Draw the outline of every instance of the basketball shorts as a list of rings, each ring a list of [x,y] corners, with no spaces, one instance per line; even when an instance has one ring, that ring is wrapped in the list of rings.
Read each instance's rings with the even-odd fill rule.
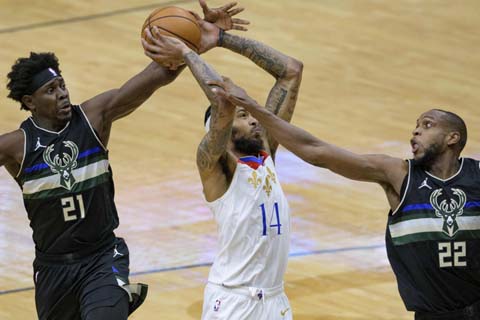
[[[462,309],[450,311],[439,313],[423,313],[415,312],[415,320],[476,320],[480,319],[480,301],[479,301]]]
[[[202,316],[202,320],[277,320],[292,320],[292,311],[287,297],[284,292],[283,285],[273,288],[268,288],[236,287],[230,288],[210,283],[208,283],[204,292],[204,299]]]
[[[33,265],[34,270],[35,298],[37,313],[40,320],[78,320],[87,318],[88,313],[97,308],[112,307],[119,304],[122,299],[129,304],[129,313],[131,313],[142,303],[146,296],[148,287],[142,284],[129,284],[129,254],[128,247],[122,238],[116,238],[113,245],[95,254],[77,261],[70,261],[61,263],[48,261],[36,258]]]

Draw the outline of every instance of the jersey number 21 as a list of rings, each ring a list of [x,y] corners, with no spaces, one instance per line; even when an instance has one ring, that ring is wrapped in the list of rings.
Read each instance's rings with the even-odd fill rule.
[[[61,198],[61,203],[62,205],[64,218],[65,222],[77,220],[78,218],[82,219],[85,218],[85,212],[83,198],[81,194],[78,195],[69,197]],[[74,212],[78,210],[80,215],[79,215]]]

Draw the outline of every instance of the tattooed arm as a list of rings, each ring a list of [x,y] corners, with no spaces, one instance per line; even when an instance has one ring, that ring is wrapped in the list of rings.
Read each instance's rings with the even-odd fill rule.
[[[266,104],[266,108],[284,120],[290,122],[294,111],[298,92],[301,81],[303,66],[301,62],[257,41],[233,35],[227,33],[223,33],[219,44],[226,48],[243,55],[251,60],[270,74],[275,77],[276,82],[269,94]],[[273,158],[278,145],[278,143],[272,136],[267,134],[267,141]]]
[[[211,105],[210,129],[200,144],[197,150],[197,166],[199,171],[203,186],[205,197],[207,201],[214,201],[223,195],[227,190],[234,172],[236,164],[234,156],[227,151],[227,146],[231,139],[232,125],[235,112],[235,106],[222,97],[218,95],[218,91],[224,89],[206,84],[210,81],[221,80],[221,78],[212,67],[207,64],[199,55],[186,48],[184,55],[184,60],[209,100]]]

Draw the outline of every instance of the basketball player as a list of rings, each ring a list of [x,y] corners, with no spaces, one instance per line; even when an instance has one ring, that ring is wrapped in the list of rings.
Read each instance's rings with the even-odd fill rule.
[[[21,108],[30,112],[31,116],[21,124],[20,129],[0,136],[0,166],[4,166],[21,187],[25,205],[33,232],[36,249],[34,267],[35,298],[38,317],[42,320],[62,319],[115,320],[126,319],[145,299],[148,286],[141,284],[129,284],[129,252],[124,240],[115,236],[114,229],[118,227],[119,221],[114,201],[114,188],[107,147],[113,122],[133,112],[159,88],[172,82],[183,68],[173,71],[153,62],[119,88],[102,93],[78,105],[71,105],[70,96],[54,53],[32,53],[29,57],[19,58],[8,75],[9,97],[20,103]],[[216,10],[217,16],[225,18],[230,15],[221,8]]]
[[[358,155],[322,141],[278,117],[266,108],[262,107],[231,81],[226,79],[221,83],[211,83],[223,87],[220,91],[232,103],[244,108],[257,118],[275,139],[301,158],[314,165],[325,168],[351,179],[378,183],[383,187],[391,209],[388,216],[388,226],[386,232],[386,241],[388,256],[393,270],[397,278],[399,291],[407,309],[415,312],[415,319],[436,319],[467,320],[480,319],[480,196],[480,161],[459,157],[467,141],[467,130],[464,121],[454,113],[437,109],[430,110],[420,115],[411,139],[413,158],[406,161],[385,155]]]
[[[157,33],[157,40],[151,37],[152,45],[143,42],[147,55],[158,60],[164,59],[166,63],[183,60],[188,66],[210,101],[211,105],[206,113],[206,128],[208,132],[198,147],[197,164],[203,186],[204,196],[217,222],[219,233],[219,250],[211,269],[204,296],[202,320],[221,319],[229,320],[244,319],[261,320],[292,319],[292,312],[283,288],[283,279],[287,264],[289,249],[290,218],[289,207],[275,170],[274,159],[278,144],[243,107],[237,107],[221,97],[214,91],[219,88],[208,86],[208,81],[221,79],[219,75],[193,51],[176,39],[164,37]],[[218,45],[245,56],[272,75],[276,80],[266,103],[267,108],[286,121],[290,121],[294,110],[302,72],[302,63],[279,52],[260,42],[229,34],[206,22],[199,21],[204,36],[201,51]],[[175,47],[178,53],[173,54]]]

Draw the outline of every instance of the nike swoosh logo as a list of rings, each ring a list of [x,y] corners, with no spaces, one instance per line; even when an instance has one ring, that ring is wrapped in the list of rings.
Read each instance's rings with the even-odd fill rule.
[[[289,308],[288,308],[284,310],[283,310],[280,312],[281,316],[285,316],[285,315],[289,310]]]

